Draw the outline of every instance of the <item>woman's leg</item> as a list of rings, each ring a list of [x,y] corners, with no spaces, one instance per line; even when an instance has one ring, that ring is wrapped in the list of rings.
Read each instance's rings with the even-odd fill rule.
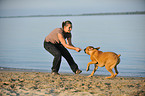
[[[52,72],[58,72],[60,67],[61,61],[61,56],[62,58],[61,53],[54,45],[55,44],[53,44],[49,42],[44,42],[44,48],[50,53],[54,56],[53,65],[51,69],[52,69]]]
[[[54,46],[58,46],[57,47],[60,51],[62,55],[67,61],[73,72],[76,73],[77,69],[78,71],[78,66],[75,62],[73,58],[69,52],[62,44],[59,44]]]

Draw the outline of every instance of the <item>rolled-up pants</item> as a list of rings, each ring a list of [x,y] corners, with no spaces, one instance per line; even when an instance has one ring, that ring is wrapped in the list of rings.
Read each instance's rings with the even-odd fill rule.
[[[65,58],[73,72],[76,73],[76,70],[78,70],[78,65],[76,64],[68,50],[61,44],[53,44],[50,42],[45,42],[44,40],[44,48],[50,53],[54,56],[53,65],[51,69],[52,69],[52,72],[58,72],[60,67],[61,61],[62,56]]]

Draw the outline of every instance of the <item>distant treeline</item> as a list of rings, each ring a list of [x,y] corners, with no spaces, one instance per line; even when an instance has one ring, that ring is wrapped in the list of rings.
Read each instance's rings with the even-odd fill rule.
[[[141,14],[145,14],[145,11],[136,11],[134,12],[120,12],[106,13],[91,13],[77,14],[64,14],[50,15],[35,15],[21,16],[0,16],[0,18],[20,18],[33,17],[59,17],[72,16],[93,16],[97,15],[95,16],[100,15],[132,15]]]

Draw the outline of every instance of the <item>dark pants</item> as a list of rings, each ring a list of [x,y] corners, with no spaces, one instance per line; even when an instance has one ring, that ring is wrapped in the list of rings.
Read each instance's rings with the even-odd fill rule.
[[[68,50],[61,44],[53,44],[49,42],[44,42],[44,48],[50,53],[54,56],[53,65],[51,69],[52,69],[52,72],[58,72],[60,67],[61,61],[62,56],[66,59],[73,72],[75,73],[78,68],[77,64],[76,64]]]

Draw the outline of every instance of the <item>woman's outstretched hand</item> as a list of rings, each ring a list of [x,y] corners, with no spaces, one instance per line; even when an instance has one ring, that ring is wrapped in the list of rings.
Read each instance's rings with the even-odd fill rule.
[[[76,50],[78,52],[82,51],[81,50],[81,48],[76,47],[75,51]]]

